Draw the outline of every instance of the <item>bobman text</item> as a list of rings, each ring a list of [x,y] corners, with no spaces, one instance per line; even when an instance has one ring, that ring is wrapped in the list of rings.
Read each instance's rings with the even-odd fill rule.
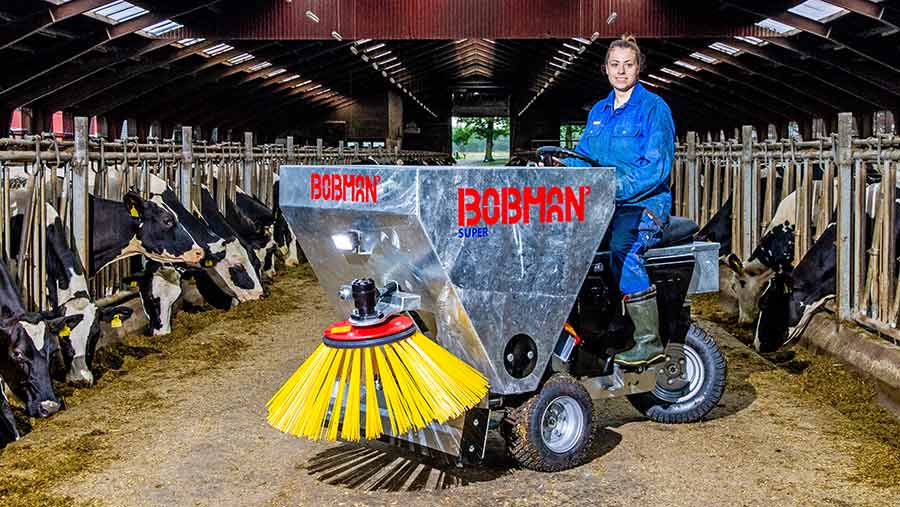
[[[323,200],[377,203],[377,186],[380,182],[380,176],[367,176],[358,174],[318,173],[310,173],[310,200]]]
[[[586,198],[590,192],[590,186],[580,186],[576,189],[572,187],[518,187],[489,187],[481,191],[475,188],[465,187],[458,188],[458,228],[456,234],[457,238],[481,238],[489,235],[489,226],[500,224],[530,223],[536,219],[539,223],[569,222],[576,220],[583,223]]]

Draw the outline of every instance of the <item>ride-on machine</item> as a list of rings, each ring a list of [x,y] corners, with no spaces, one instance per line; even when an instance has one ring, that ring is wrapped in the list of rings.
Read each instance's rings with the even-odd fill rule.
[[[698,226],[688,219],[673,216],[660,244],[645,254],[647,270],[658,293],[660,333],[666,345],[666,358],[647,367],[626,368],[612,360],[617,353],[631,348],[633,325],[623,311],[621,294],[610,277],[608,253],[601,244],[614,211],[614,168],[369,166],[283,166],[280,173],[280,206],[341,321],[328,328],[320,348],[270,402],[269,422],[281,430],[314,438],[358,440],[376,438],[418,450],[437,451],[469,463],[482,460],[489,429],[500,429],[511,455],[525,467],[543,471],[563,470],[583,462],[596,424],[592,401],[625,396],[643,415],[662,423],[697,422],[717,405],[725,386],[726,362],[713,338],[690,320],[690,295],[718,290],[718,244],[693,241]],[[582,155],[559,148],[541,148],[543,158]]]

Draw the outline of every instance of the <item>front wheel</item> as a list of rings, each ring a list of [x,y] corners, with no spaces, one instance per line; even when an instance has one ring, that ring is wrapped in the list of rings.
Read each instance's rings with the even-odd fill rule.
[[[727,367],[725,358],[715,341],[705,330],[692,323],[687,333],[684,346],[672,346],[666,351],[670,360],[658,367],[657,384],[652,391],[628,396],[628,399],[635,408],[653,421],[672,424],[698,422],[716,407],[722,396],[725,388]]]
[[[593,404],[588,392],[577,380],[565,375],[555,375],[546,382],[536,394],[519,407],[508,410],[502,427],[509,454],[523,467],[538,471],[548,472],[564,470],[582,464],[591,445],[593,433]]]

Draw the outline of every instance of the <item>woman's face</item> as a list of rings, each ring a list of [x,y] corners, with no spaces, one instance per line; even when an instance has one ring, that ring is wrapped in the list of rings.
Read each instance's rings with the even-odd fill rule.
[[[606,65],[606,70],[609,81],[613,88],[619,91],[625,92],[632,88],[638,80],[639,66],[636,52],[631,48],[621,48],[617,47],[610,50]]]

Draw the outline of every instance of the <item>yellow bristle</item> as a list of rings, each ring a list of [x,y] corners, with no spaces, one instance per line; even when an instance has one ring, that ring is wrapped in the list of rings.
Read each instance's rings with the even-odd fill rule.
[[[439,372],[438,377],[443,377],[442,385],[446,388],[437,390],[446,394],[456,401],[455,404],[458,408],[457,415],[474,406],[488,393],[488,383],[483,374],[432,341],[420,333],[415,333],[409,340],[410,344],[418,348],[423,359],[432,365]]]
[[[314,352],[296,371],[267,404],[269,411],[268,421],[275,428],[294,435],[298,435],[295,422],[302,412],[302,405],[305,401],[304,393],[308,391],[311,385],[313,373],[322,368],[329,355],[329,349],[321,344]]]
[[[305,426],[306,430],[305,434],[314,439],[318,439],[323,432],[323,428],[326,414],[330,403],[341,359],[346,351],[341,349],[332,349],[333,353],[333,357],[326,372],[321,381],[317,383],[319,387],[314,400],[306,410],[308,414]]]
[[[366,418],[365,433],[366,439],[375,439],[383,434],[383,428],[381,420],[380,410],[378,404],[374,378],[375,373],[372,358],[372,351],[368,349],[362,350],[365,360],[366,392]]]
[[[360,438],[360,405],[361,361],[361,354],[359,350],[353,349],[350,356],[350,372],[349,385],[346,403],[346,408],[342,424],[341,436],[344,440],[353,441],[358,441]]]
[[[381,347],[375,347],[374,350],[375,359],[379,373],[379,377],[391,422],[391,427],[394,435],[404,433],[411,428],[410,418],[406,411],[395,377]]]
[[[399,387],[400,397],[413,427],[420,428],[427,426],[433,419],[432,410],[422,392],[432,387],[416,382],[403,359],[397,353],[397,342],[384,347],[385,353]]]
[[[452,401],[446,394],[446,381],[443,376],[437,375],[429,361],[421,355],[417,349],[407,339],[397,343],[396,351],[401,360],[410,370],[411,375],[418,386],[422,386],[420,391],[431,411],[427,421],[436,420],[445,420],[452,409]]]
[[[325,439],[333,441],[337,440],[338,430],[342,416],[342,405],[347,384],[348,373],[350,365],[350,354],[344,353],[342,360],[343,363],[340,376],[336,384],[337,388],[337,392],[333,406],[331,410],[331,415]]]

